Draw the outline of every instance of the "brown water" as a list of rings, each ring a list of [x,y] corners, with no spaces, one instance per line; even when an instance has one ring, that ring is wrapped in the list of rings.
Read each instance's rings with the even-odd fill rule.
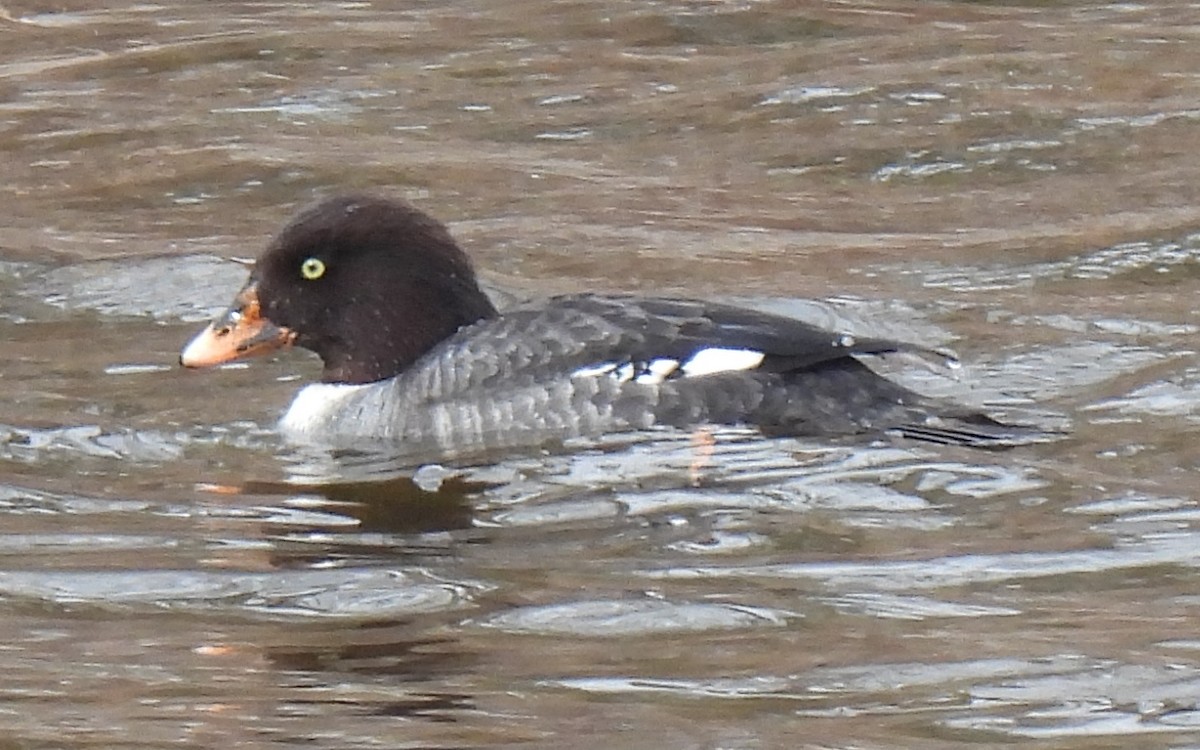
[[[0,5],[0,328],[7,351],[0,369],[0,747],[382,747],[879,748],[912,747],[1180,748],[1200,746],[1200,378],[1195,301],[1200,293],[1200,7],[1171,3],[728,2],[278,3],[38,4],[21,0]],[[482,465],[404,467],[384,456],[308,456],[277,441],[271,424],[316,363],[302,354],[201,374],[174,367],[178,346],[233,293],[245,270],[216,259],[253,256],[295,206],[342,188],[387,188],[445,219],[498,286],[522,294],[597,288],[745,298],[826,321],[955,347],[968,365],[957,378],[900,362],[898,377],[1013,418],[1070,428],[1067,439],[994,454],[897,442],[766,441],[731,429],[698,474],[687,437],[595,446],[567,454],[502,456]]]

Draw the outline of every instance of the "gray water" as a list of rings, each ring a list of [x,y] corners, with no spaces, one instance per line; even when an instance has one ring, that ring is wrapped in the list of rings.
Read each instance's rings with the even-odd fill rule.
[[[1200,448],[1196,302],[1200,289],[1199,8],[1184,4],[874,2],[870,3],[522,2],[194,3],[0,5],[0,454],[0,747],[382,747],[881,748],[910,747],[1179,748],[1200,746]],[[666,434],[458,461],[304,452],[279,441],[273,421],[319,364],[302,351],[204,373],[179,370],[178,347],[237,290],[246,270],[228,259],[253,257],[296,206],[340,189],[376,189],[407,198],[447,222],[494,286],[519,297],[588,289],[735,298],[833,325],[957,350],[963,369],[898,360],[888,370],[917,389],[974,404],[998,416],[1068,431],[1060,439],[996,453],[889,440],[764,440],[748,430],[718,429],[713,453],[700,461],[689,436]]]

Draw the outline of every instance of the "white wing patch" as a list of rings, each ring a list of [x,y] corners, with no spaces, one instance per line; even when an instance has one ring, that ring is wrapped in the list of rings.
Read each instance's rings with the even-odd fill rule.
[[[606,362],[579,368],[570,375],[575,378],[608,376],[622,383],[631,381],[643,384],[657,385],[670,378],[703,376],[721,372],[750,370],[760,365],[765,357],[764,353],[756,350],[713,347],[700,350],[684,361],[671,358],[657,358],[648,362]]]
[[[698,376],[730,371],[741,371],[753,369],[761,364],[765,357],[764,352],[748,349],[718,348],[707,348],[698,351],[682,364],[681,368],[685,376]]]
[[[637,378],[638,382],[643,382],[653,384],[657,384],[668,378],[679,369],[679,364],[678,360],[667,358],[660,358],[651,361],[647,366],[642,374]]]
[[[583,367],[578,369],[571,373],[570,377],[575,378],[596,377],[614,372],[618,366],[616,363],[609,362],[596,365]]]

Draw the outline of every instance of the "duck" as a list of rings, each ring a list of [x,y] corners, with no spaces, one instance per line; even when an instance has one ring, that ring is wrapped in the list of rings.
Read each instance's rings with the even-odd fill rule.
[[[767,436],[830,437],[889,434],[938,443],[982,447],[1009,444],[1015,429],[971,408],[915,392],[875,372],[865,361],[902,351],[929,352],[929,347],[830,330],[785,316],[717,301],[622,294],[577,293],[514,304],[501,312],[480,286],[473,263],[442,223],[408,202],[385,195],[347,194],[326,198],[298,212],[265,248],[230,307],[183,346],[179,361],[185,368],[206,368],[294,346],[314,351],[323,364],[320,381],[302,387],[278,424],[280,432],[291,441],[315,443],[392,441],[448,452],[539,446],[580,438],[658,430],[698,430],[725,425],[752,428]]]

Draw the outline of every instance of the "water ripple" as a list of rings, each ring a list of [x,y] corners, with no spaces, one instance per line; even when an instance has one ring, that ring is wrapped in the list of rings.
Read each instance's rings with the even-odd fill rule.
[[[1072,574],[1099,574],[1165,565],[1175,565],[1192,568],[1200,566],[1200,533],[1181,532],[1120,544],[1112,549],[1093,549],[995,554],[976,554],[915,560],[873,560],[857,562],[821,562],[751,566],[683,567],[644,571],[642,575],[656,579],[748,578],[810,579],[834,589],[881,591],[900,591],[1016,581]]]
[[[423,570],[373,569],[339,569],[258,573],[186,571],[139,571],[134,577],[123,571],[0,571],[0,595],[16,600],[30,600],[61,605],[90,605],[101,609],[176,610],[210,610],[228,616],[235,613],[271,619],[300,618],[378,619],[460,609],[469,605],[475,593],[487,588],[476,582],[442,581]]]
[[[647,636],[662,633],[705,632],[784,624],[797,615],[756,607],[711,603],[675,603],[664,601],[643,599],[639,600],[589,600],[520,608],[481,620],[480,625],[512,632],[603,637]]]

